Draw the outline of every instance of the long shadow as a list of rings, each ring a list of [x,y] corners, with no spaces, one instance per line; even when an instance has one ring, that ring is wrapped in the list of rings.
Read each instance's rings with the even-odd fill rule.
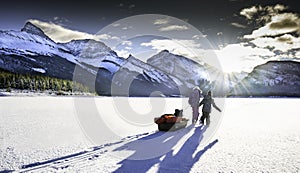
[[[122,166],[115,171],[115,173],[132,172],[146,172],[150,170],[150,168],[157,164],[159,168],[158,172],[168,172],[172,173],[177,172],[189,172],[195,163],[198,162],[202,155],[209,149],[215,145],[218,141],[217,139],[205,147],[199,152],[195,153],[203,137],[206,127],[201,126],[196,128],[194,132],[182,146],[178,152],[174,156],[173,152],[174,152],[173,148],[183,136],[187,134],[192,129],[191,127],[177,133],[165,132],[167,133],[160,132],[153,134],[132,142],[125,145],[119,148],[114,151],[131,150],[135,153],[118,163]],[[142,140],[151,140],[147,143],[143,143]],[[165,156],[163,160],[161,160],[162,156]],[[150,152],[153,155],[149,155]],[[150,139],[154,139],[153,141]]]
[[[203,133],[205,132],[206,128],[207,127],[200,127],[196,128],[192,136],[187,140],[176,154],[173,154],[173,152],[169,152],[161,162],[160,164],[159,171],[157,172],[162,172],[166,173],[170,172],[190,172],[195,163],[198,162],[202,155],[209,149],[215,145],[218,141],[218,139],[215,140],[203,148],[203,149],[196,153],[198,147],[200,143],[203,138]]]
[[[161,162],[160,158],[172,150],[172,149],[178,142],[183,136],[190,132],[193,127],[189,125],[189,127],[173,132],[158,132],[126,144],[114,150],[115,151],[120,151],[127,150],[134,151],[134,153],[125,159],[118,163],[122,166],[113,172],[115,173],[142,172],[147,172],[150,168],[156,164]]]

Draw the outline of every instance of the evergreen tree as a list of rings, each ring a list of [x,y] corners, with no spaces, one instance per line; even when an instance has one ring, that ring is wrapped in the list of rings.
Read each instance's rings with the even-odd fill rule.
[[[7,90],[7,92],[11,92],[11,83],[8,79],[7,84],[6,92]]]
[[[38,90],[44,91],[45,90],[62,91],[71,92],[74,90],[81,92],[89,92],[89,88],[80,83],[78,83],[74,81],[59,79],[46,76],[37,75],[33,76],[32,76],[28,74],[15,74],[10,72],[0,71],[0,88],[6,89],[7,91],[11,91],[11,88],[25,90],[37,91]]]

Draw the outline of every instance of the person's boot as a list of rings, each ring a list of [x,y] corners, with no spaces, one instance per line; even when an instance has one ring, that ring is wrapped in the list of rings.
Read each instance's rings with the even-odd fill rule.
[[[200,124],[204,125],[204,121],[205,117],[202,115],[200,118]]]
[[[196,122],[194,118],[192,121],[192,124],[196,124]]]

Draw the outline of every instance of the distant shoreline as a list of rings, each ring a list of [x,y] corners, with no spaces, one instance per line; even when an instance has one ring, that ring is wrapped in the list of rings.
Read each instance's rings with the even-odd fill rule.
[[[11,89],[11,91],[9,92],[5,90],[7,89],[0,89],[0,95],[1,97],[12,96],[22,96],[26,97],[43,96],[66,96],[64,97],[73,96],[88,96],[86,97],[93,96],[99,96],[97,95],[92,93],[78,92],[74,92],[56,91],[49,90],[41,91],[35,91],[25,90]]]
[[[0,89],[0,97],[32,97],[47,96],[51,96],[56,97],[54,96],[71,97],[103,97],[94,93],[80,92],[75,92],[57,91],[48,90],[42,91],[35,91],[25,90],[11,89],[11,91],[9,92],[5,90],[7,89]],[[300,98],[300,96],[283,96],[277,95],[279,96],[273,95],[268,95],[262,96],[264,95],[258,96],[260,95],[248,96],[243,96],[239,95],[235,96],[232,95],[223,97],[214,96],[214,98]],[[157,97],[168,98],[177,98],[175,97],[169,97],[163,96],[159,96]],[[104,96],[107,97],[125,97],[123,96]],[[176,97],[179,98],[185,98],[183,97]]]

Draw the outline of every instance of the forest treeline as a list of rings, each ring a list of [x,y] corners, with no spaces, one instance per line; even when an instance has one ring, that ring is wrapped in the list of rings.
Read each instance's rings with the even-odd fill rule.
[[[2,89],[6,89],[7,92],[10,92],[12,88],[13,89],[27,90],[34,91],[45,91],[45,90],[70,92],[74,91],[81,92],[90,92],[89,88],[85,86],[80,83],[74,81],[61,79],[45,76],[39,75],[21,74],[17,74],[9,72],[4,71],[0,71],[0,88]]]

